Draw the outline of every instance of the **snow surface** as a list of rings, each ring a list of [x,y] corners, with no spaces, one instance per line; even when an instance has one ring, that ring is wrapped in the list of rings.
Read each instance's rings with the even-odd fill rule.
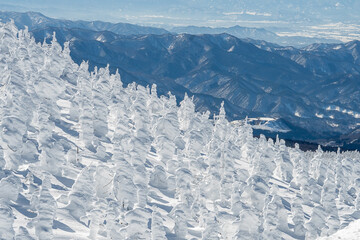
[[[263,136],[253,139],[251,127],[246,121],[242,124],[230,124],[225,117],[225,108],[221,106],[219,115],[209,119],[209,113],[196,113],[192,99],[186,96],[178,107],[174,95],[157,97],[156,86],[146,88],[133,83],[123,88],[119,74],[110,75],[108,68],[97,69],[90,73],[86,62],[78,66],[70,59],[68,44],[62,50],[54,35],[52,44],[36,44],[27,31],[18,31],[12,22],[0,26],[0,239],[315,239],[320,236],[329,236],[360,217],[360,156],[358,152],[333,153],[323,152],[320,148],[315,152],[302,152],[298,147],[288,148],[283,140],[268,140]]]
[[[356,240],[360,239],[360,220],[358,220],[351,223],[347,227],[328,237],[324,237],[318,239],[320,240]]]
[[[335,111],[350,115],[354,117],[355,118],[360,118],[360,113],[356,112],[352,110],[348,110],[340,107],[338,106],[328,106],[326,109],[326,111]]]
[[[242,125],[245,121],[250,124],[253,129],[266,130],[266,131],[275,132],[280,132],[284,133],[292,131],[289,128],[277,118],[265,117],[259,117],[257,118],[246,118],[246,120],[237,120],[230,122],[233,124],[238,124]]]

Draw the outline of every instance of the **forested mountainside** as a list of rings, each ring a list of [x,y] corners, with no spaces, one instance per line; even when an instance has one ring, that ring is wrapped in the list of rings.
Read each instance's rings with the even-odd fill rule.
[[[143,86],[156,83],[160,94],[166,94],[169,90],[180,100],[185,92],[193,96],[197,111],[209,111],[218,113],[217,107],[223,98],[227,110],[228,120],[241,119],[247,116],[254,118],[264,117],[273,119],[260,129],[269,129],[266,136],[280,136],[287,139],[311,141],[333,145],[353,142],[354,137],[341,137],[357,131],[359,126],[357,109],[360,104],[356,97],[359,93],[359,88],[356,82],[357,76],[354,67],[351,73],[340,65],[336,65],[335,57],[326,57],[326,52],[307,50],[307,57],[314,63],[320,53],[326,61],[317,67],[318,71],[326,72],[326,68],[320,66],[337,66],[339,74],[319,74],[313,70],[316,64],[311,68],[285,53],[286,49],[297,51],[293,48],[269,47],[260,50],[262,44],[257,42],[247,43],[228,34],[198,36],[185,34],[172,35],[121,36],[113,34],[75,29],[46,28],[33,31],[33,35],[38,42],[42,42],[46,39],[50,40],[54,31],[60,43],[70,41],[71,57],[79,64],[84,60],[88,60],[91,67],[97,66],[105,67],[108,62],[113,73],[118,68],[125,84],[135,81]],[[355,67],[356,59],[347,56],[353,56],[349,50],[345,58]],[[343,55],[338,48],[336,55]]]
[[[341,146],[345,149],[360,149],[359,136],[359,86],[357,82],[359,76],[359,43],[355,41],[344,44],[316,44],[300,49],[292,47],[284,47],[258,40],[242,39],[226,34],[206,34],[200,35],[174,34],[158,31],[149,32],[141,27],[129,32],[121,24],[115,29],[107,23],[59,20],[46,17],[37,13],[0,12],[1,22],[13,18],[16,25],[23,28],[26,24],[30,24],[30,32],[37,42],[50,42],[54,31],[60,44],[69,41],[72,59],[78,64],[85,60],[89,62],[91,72],[96,67],[105,67],[109,64],[110,73],[114,73],[118,69],[124,85],[134,82],[143,86],[156,84],[159,95],[166,95],[170,90],[176,97],[179,104],[185,93],[194,98],[196,111],[204,112],[208,110],[213,114],[218,114],[219,104],[224,101],[228,120],[238,120],[249,116],[249,123],[255,126],[255,135],[262,133],[274,138],[278,135],[282,138],[299,142],[304,141],[334,147]]]
[[[209,119],[209,113],[196,113],[192,99],[186,96],[178,107],[174,95],[158,97],[155,86],[145,87],[134,83],[124,87],[118,74],[109,74],[109,68],[97,68],[91,73],[86,62],[78,65],[71,60],[68,43],[62,49],[54,36],[51,44],[37,44],[26,30],[19,31],[13,23],[0,24],[0,127],[0,239],[9,239],[230,239],[313,239],[333,233],[359,218],[360,200],[360,156],[358,152],[335,153],[323,152],[320,148],[315,152],[303,152],[297,148],[287,148],[283,140],[266,140],[264,136],[253,138],[252,129],[245,118],[242,124],[231,124],[226,120],[224,105],[219,106],[219,114]]]

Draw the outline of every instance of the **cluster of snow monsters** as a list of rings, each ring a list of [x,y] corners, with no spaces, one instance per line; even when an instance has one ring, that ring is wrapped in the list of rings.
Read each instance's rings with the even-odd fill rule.
[[[359,152],[329,153],[320,150],[313,152],[303,152],[297,148],[288,148],[282,140],[274,142],[263,137],[253,139],[251,127],[247,124],[230,124],[225,117],[225,109],[221,106],[219,115],[209,119],[209,113],[195,113],[193,100],[186,96],[178,108],[174,95],[157,97],[156,87],[149,88],[133,84],[123,88],[119,74],[109,74],[109,68],[101,68],[89,73],[87,62],[78,66],[71,60],[68,44],[62,49],[53,36],[52,44],[36,44],[26,30],[18,30],[13,23],[0,24],[0,239],[174,239],[311,239],[332,234],[359,216],[360,202],[360,159]]]

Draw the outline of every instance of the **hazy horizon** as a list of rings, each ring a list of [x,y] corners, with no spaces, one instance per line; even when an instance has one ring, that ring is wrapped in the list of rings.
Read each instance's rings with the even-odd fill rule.
[[[334,38],[343,41],[347,41],[360,38],[360,15],[357,14],[360,9],[360,2],[351,0],[337,1],[318,1],[314,2],[309,0],[302,1],[284,0],[245,0],[241,1],[227,0],[223,1],[215,0],[204,1],[180,0],[171,1],[157,0],[153,1],[137,0],[129,2],[108,0],[100,1],[91,0],[87,1],[82,0],[74,1],[67,0],[61,1],[20,0],[16,1],[8,0],[0,0],[0,11],[16,11],[21,12],[32,11],[39,12],[49,17],[73,20],[98,20],[112,22],[123,22],[148,26],[162,27],[168,29],[172,27],[181,26],[229,27],[237,25],[249,27],[265,28],[280,35],[291,36],[320,37]]]

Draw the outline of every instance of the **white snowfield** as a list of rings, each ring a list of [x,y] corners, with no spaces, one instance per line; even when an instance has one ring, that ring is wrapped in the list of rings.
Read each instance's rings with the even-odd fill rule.
[[[192,239],[312,239],[333,234],[360,217],[360,156],[359,152],[329,153],[320,150],[313,152],[303,152],[297,148],[287,148],[283,140],[266,140],[264,136],[253,138],[251,125],[230,124],[225,117],[225,108],[221,106],[219,115],[209,120],[209,114],[195,112],[192,99],[186,96],[178,108],[174,95],[157,97],[156,86],[145,87],[134,84],[124,87],[118,74],[110,75],[108,68],[97,69],[90,73],[86,62],[78,66],[70,58],[68,44],[62,49],[54,37],[52,44],[36,44],[27,31],[18,31],[12,22],[0,26],[0,239]]]
[[[320,240],[359,240],[360,238],[360,220],[356,220],[358,221],[351,222],[348,226],[332,235],[327,237],[322,237],[318,239]]]

